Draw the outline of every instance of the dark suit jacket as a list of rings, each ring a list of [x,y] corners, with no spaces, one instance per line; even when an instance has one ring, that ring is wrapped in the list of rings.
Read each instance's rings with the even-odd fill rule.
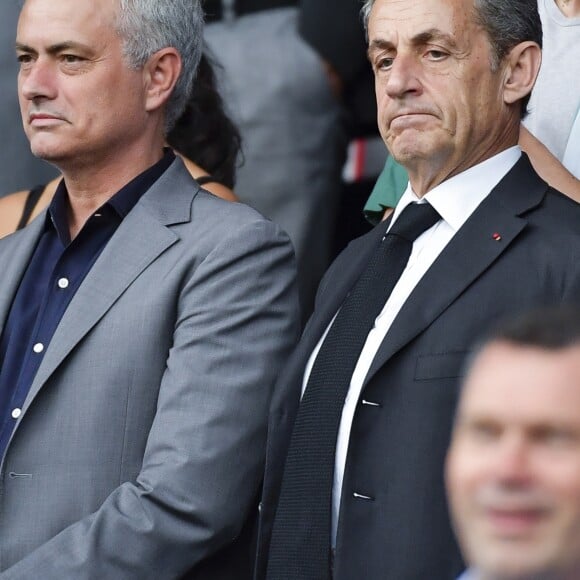
[[[552,189],[537,176],[525,155],[481,204],[447,246],[406,301],[379,350],[367,376],[361,397],[381,406],[358,405],[352,428],[343,487],[335,567],[335,580],[454,580],[464,567],[448,521],[443,479],[443,467],[464,359],[477,337],[500,317],[535,305],[580,300],[580,206]],[[385,223],[350,244],[329,269],[319,288],[316,309],[297,348],[278,381],[271,409],[265,481],[261,510],[257,578],[263,578],[272,524],[288,441],[298,405],[304,369],[309,356],[352,285],[357,280],[385,229]],[[373,497],[374,502],[355,498],[354,492]]]

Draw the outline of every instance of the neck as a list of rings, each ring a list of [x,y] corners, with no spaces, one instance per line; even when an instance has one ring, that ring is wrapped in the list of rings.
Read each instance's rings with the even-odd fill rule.
[[[497,135],[490,137],[476,146],[472,151],[459,153],[440,164],[436,157],[410,160],[405,164],[409,175],[409,181],[413,190],[418,197],[422,197],[427,193],[445,181],[496,155],[518,143],[519,119],[515,122],[506,122]]]
[[[556,4],[561,12],[567,17],[570,18],[580,16],[580,0],[555,0]]]
[[[104,204],[124,186],[141,173],[152,166],[163,157],[162,144],[160,143],[158,147],[154,147],[147,151],[140,151],[138,155],[132,156],[132,163],[125,159],[120,162],[116,159],[112,159],[107,163],[100,166],[93,166],[82,164],[78,166],[60,167],[67,189],[69,201],[69,230],[72,241],[92,214]]]

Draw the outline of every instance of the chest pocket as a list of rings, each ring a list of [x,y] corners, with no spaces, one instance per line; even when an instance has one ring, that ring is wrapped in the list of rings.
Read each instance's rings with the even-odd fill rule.
[[[471,351],[460,351],[440,354],[420,355],[417,359],[414,377],[415,381],[422,381],[438,379],[446,379],[459,378],[465,375],[465,371],[466,361]]]

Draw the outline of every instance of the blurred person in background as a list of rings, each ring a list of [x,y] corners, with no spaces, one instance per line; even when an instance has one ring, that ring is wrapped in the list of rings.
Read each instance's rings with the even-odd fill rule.
[[[364,32],[359,15],[360,3],[356,0],[237,0],[203,0],[207,23],[205,37],[212,51],[223,66],[220,88],[228,108],[241,131],[243,143],[243,165],[239,168],[236,192],[240,199],[280,225],[290,236],[297,254],[303,317],[312,311],[314,295],[319,281],[330,261],[338,238],[344,238],[344,231],[335,232],[343,189],[342,173],[349,138],[376,134],[371,72],[368,68]],[[349,171],[348,182],[359,180],[368,172],[374,180],[385,158],[380,156],[378,164]],[[351,154],[360,161],[364,146]]]
[[[524,118],[519,144],[529,155],[536,170],[550,184],[580,202],[580,82],[580,60],[577,55],[580,44],[580,0],[538,0],[538,8],[542,22],[543,34],[542,65],[528,106],[529,114]]]

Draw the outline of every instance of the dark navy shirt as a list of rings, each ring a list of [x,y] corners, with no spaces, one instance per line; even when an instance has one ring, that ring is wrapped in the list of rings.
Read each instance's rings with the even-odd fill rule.
[[[60,183],[46,215],[46,224],[16,293],[0,342],[0,459],[4,454],[10,436],[43,357],[55,331],[74,294],[123,219],[147,190],[167,169],[175,157],[172,151],[167,149],[162,159],[130,182],[114,195],[89,218],[74,240],[70,239],[68,220],[68,196],[64,182]]]

